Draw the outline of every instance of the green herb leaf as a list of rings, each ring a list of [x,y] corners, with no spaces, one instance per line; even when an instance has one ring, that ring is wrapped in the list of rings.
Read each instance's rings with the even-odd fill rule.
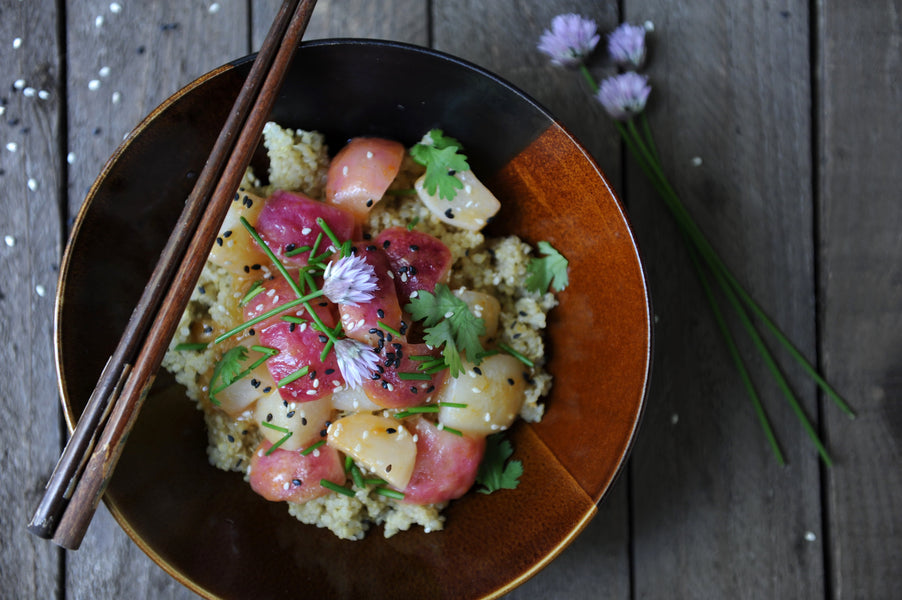
[[[443,347],[442,355],[452,377],[457,377],[463,370],[461,354],[465,354],[470,362],[478,365],[483,351],[479,338],[485,334],[485,324],[483,319],[475,316],[464,301],[453,294],[445,284],[437,284],[434,294],[421,289],[405,308],[415,319],[424,321],[424,341],[434,348]]]
[[[242,363],[247,359],[248,353],[248,349],[244,346],[239,345],[234,347],[223,354],[214,369],[210,384],[210,398],[213,403],[218,404],[216,399],[214,390],[220,391],[234,382],[243,371]]]
[[[465,155],[460,152],[463,146],[455,139],[444,135],[440,129],[433,129],[428,133],[431,143],[418,143],[411,148],[410,153],[413,159],[426,167],[424,186],[430,195],[437,195],[442,199],[453,200],[458,190],[463,188],[463,183],[453,175],[457,172],[469,170],[469,166]]]
[[[528,275],[525,284],[529,291],[544,293],[551,289],[557,292],[564,290],[568,284],[568,260],[547,242],[541,240],[538,244],[538,249],[545,256],[541,258],[532,258],[527,268]]]
[[[515,489],[519,484],[519,478],[523,473],[522,461],[508,459],[514,453],[510,443],[501,433],[486,437],[486,451],[477,473],[476,483],[485,486],[477,490],[481,493],[488,494],[501,489]]]

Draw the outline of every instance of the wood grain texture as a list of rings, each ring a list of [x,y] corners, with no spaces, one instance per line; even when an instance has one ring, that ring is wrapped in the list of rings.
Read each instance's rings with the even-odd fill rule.
[[[583,2],[557,2],[525,3],[509,1],[488,3],[471,0],[457,0],[433,3],[434,47],[468,60],[497,74],[525,91],[563,122],[597,160],[616,188],[620,185],[620,152],[616,131],[597,103],[591,100],[587,86],[576,72],[551,66],[546,57],[536,50],[538,39],[557,13],[576,12],[595,20],[601,32],[611,30],[617,23],[616,7],[613,3]],[[630,591],[629,575],[627,483],[624,477],[602,505],[599,513],[573,545],[544,570],[510,594],[511,598],[596,598],[602,589],[606,598],[628,598]],[[598,78],[613,71],[603,60],[593,60],[591,66]],[[453,132],[453,122],[445,126]]]
[[[770,452],[741,382],[717,329],[680,238],[665,208],[632,164],[628,184],[631,215],[647,259],[657,319],[655,371],[645,423],[632,458],[635,597],[816,598],[824,595],[817,455],[744,335],[736,335],[790,464],[781,469]],[[814,356],[815,335],[810,138],[807,3],[790,2],[780,11],[763,2],[733,4],[701,2],[673,3],[646,0],[626,2],[626,16],[631,22],[653,21],[649,73],[653,87],[649,116],[668,173],[689,209],[737,277],[808,357]],[[809,414],[815,414],[815,390],[793,367],[786,371]],[[815,535],[815,542],[805,541],[807,531]]]
[[[219,12],[209,12],[210,3],[201,1],[164,3],[121,3],[121,12],[111,12],[109,2],[79,0],[68,3],[66,18],[68,65],[68,150],[75,156],[69,170],[69,215],[76,213],[89,187],[108,158],[126,135],[156,106],[177,90],[205,72],[229,60],[247,54],[248,9],[244,2],[221,2]],[[147,590],[147,597],[187,598],[195,597],[156,565],[133,543],[102,506],[79,551],[67,554],[66,579],[68,592],[76,597],[95,598],[128,596],[138,590]],[[116,578],[122,572],[132,573],[131,578]]]
[[[864,9],[828,0],[820,16],[817,73],[820,81],[819,202],[822,358],[826,374],[850,397],[859,415],[853,422],[833,410],[825,409],[828,436],[840,460],[826,479],[826,508],[831,527],[829,540],[830,587],[835,598],[897,598],[902,566],[902,408],[902,368],[898,359],[902,343],[902,263],[902,234],[898,161],[902,151],[902,98],[901,3],[897,1],[871,2]]]
[[[24,529],[42,493],[43,480],[50,475],[60,446],[59,403],[53,367],[52,326],[53,303],[61,249],[60,208],[60,160],[57,135],[61,102],[59,49],[53,1],[3,4],[0,10],[0,69],[5,77],[0,82],[0,187],[0,213],[3,217],[0,248],[0,314],[0,415],[8,426],[0,447],[3,459],[0,488],[0,579],[3,583],[2,596],[14,598],[52,598],[60,592],[60,551],[31,535]]]

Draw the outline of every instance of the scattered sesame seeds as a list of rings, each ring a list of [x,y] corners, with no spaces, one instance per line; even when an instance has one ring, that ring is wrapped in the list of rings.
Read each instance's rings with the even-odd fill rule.
[[[5,235],[4,238],[5,243],[8,247],[12,247],[16,244],[16,239],[11,235]]]
[[[98,74],[100,77],[105,78],[109,76],[110,74],[110,69],[108,66],[104,66],[99,69]]]
[[[118,3],[114,2],[109,5],[109,9],[112,13],[117,14],[121,12],[122,8],[120,4]]]
[[[95,19],[94,23],[96,28],[99,28],[103,26],[104,22],[104,18],[102,15],[98,15]]]
[[[121,93],[117,91],[114,91],[112,95],[111,100],[113,104],[117,104],[120,102],[121,98]]]
[[[220,11],[220,4],[218,3],[213,3],[209,6],[208,11],[209,13],[214,14]]]
[[[24,80],[25,79],[17,79],[13,84],[14,89],[18,90],[22,90],[25,86],[26,84]]]
[[[10,142],[5,145],[6,149],[10,152],[16,152],[18,148],[17,144],[14,142]]]
[[[46,90],[39,90],[37,94],[39,99],[44,100],[45,100],[49,99],[50,95],[50,93]]]
[[[813,542],[817,540],[817,536],[812,532],[811,531],[807,531],[804,535],[804,539],[809,542]]]
[[[88,89],[93,91],[99,89],[101,83],[98,79],[94,79],[88,82]]]
[[[35,292],[36,292],[38,296],[43,297],[46,295],[46,290],[44,286],[40,284],[39,284],[35,286]]]
[[[13,41],[12,45],[14,49],[17,49],[21,47],[22,43],[22,38],[20,37],[16,37]]]
[[[34,192],[38,189],[38,185],[37,181],[33,178],[29,178],[27,182],[27,186],[30,190]]]

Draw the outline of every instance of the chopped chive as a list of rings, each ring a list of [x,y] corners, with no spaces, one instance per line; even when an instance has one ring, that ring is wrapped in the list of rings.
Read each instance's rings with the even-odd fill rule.
[[[416,190],[412,188],[403,188],[399,189],[392,189],[386,190],[385,194],[395,196],[408,195],[412,195],[416,193]]]
[[[326,343],[320,356],[320,361],[323,362],[325,361],[328,354],[332,348],[334,344],[334,340],[331,336]]]
[[[280,439],[269,448],[265,454],[268,456],[277,449],[294,434],[286,428],[278,426],[264,421],[261,425],[270,429],[280,432],[284,434]]]
[[[362,489],[365,488],[365,483],[361,472],[359,468],[356,464],[352,463],[352,465],[350,469],[350,473],[355,487]]]
[[[319,246],[322,240],[323,236],[322,230],[316,237],[313,245],[310,250],[311,257],[316,255]]]
[[[516,358],[521,362],[527,366],[532,368],[534,365],[533,361],[532,361],[522,354],[510,347],[504,344],[499,344],[499,347],[506,352],[510,354]]]
[[[247,293],[243,296],[239,302],[239,306],[245,306],[255,297],[261,293],[265,291],[263,287],[263,279],[254,282],[249,289]]]
[[[364,479],[364,484],[367,485],[373,485],[375,486],[380,485],[384,485],[387,483],[384,479],[378,478],[372,478],[370,479]]]
[[[414,216],[414,218],[409,222],[407,226],[406,226],[408,231],[412,231],[419,221],[419,216]]]
[[[427,361],[435,360],[434,356],[428,355],[411,355],[409,358],[412,360],[420,362]]]
[[[401,372],[398,372],[398,375],[401,380],[416,380],[429,381],[432,379],[430,374],[424,373]]]
[[[346,455],[345,459],[344,470],[347,473],[350,469],[352,465],[354,465],[353,459],[350,455]]]
[[[326,222],[322,217],[317,217],[316,222],[327,236],[328,236],[334,247],[338,250],[342,249],[342,243],[338,241],[338,239]]]
[[[396,337],[403,338],[403,334],[391,327],[387,325],[381,321],[377,321],[377,325],[394,336]]]
[[[465,408],[469,405],[465,403],[443,402],[438,402],[438,406],[442,407],[459,408]]]
[[[292,289],[298,297],[304,296],[298,286],[291,277],[283,263],[278,259],[266,243],[261,238],[254,227],[243,216],[239,218],[241,223],[276,267],[279,272],[288,282]]]
[[[326,439],[322,439],[301,451],[301,455],[306,456],[312,453],[319,448],[326,444]]]
[[[209,345],[205,343],[180,343],[175,346],[174,350],[179,352],[184,351],[200,351],[206,349]]]
[[[305,366],[291,374],[281,379],[277,383],[277,387],[283,387],[305,376],[309,371],[309,365],[305,365]]]
[[[274,308],[245,322],[222,334],[215,339],[213,343],[218,344],[232,336],[254,325],[280,313],[299,305],[303,304],[311,299],[322,296],[324,292],[318,291],[296,299]]]
[[[307,252],[311,250],[311,246],[301,246],[303,247],[296,248],[285,253],[285,257],[292,257],[302,253]]]
[[[429,413],[435,413],[439,412],[439,407],[436,405],[429,406],[412,407],[405,410],[399,412],[395,414],[395,418],[402,419],[416,414]]]
[[[350,497],[354,497],[355,493],[351,490],[346,487],[336,484],[330,481],[325,479],[321,479],[320,485],[325,488],[340,494]]]
[[[267,355],[267,357],[271,357],[276,355],[280,352],[277,349],[265,346],[259,345],[252,345],[249,347],[253,350]]]
[[[303,324],[307,322],[305,319],[295,316],[287,315],[281,317],[281,320],[291,323],[298,324]]]
[[[388,488],[379,487],[375,488],[375,492],[380,495],[395,499],[402,499],[405,497],[404,493]]]
[[[460,430],[443,425],[442,425],[441,429],[448,432],[463,438],[463,434]]]

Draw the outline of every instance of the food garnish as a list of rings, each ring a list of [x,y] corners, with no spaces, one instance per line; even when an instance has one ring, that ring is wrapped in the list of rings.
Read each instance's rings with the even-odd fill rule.
[[[523,473],[522,461],[516,460],[509,460],[513,452],[511,444],[503,434],[495,434],[487,437],[485,455],[477,474],[476,483],[484,487],[477,490],[481,493],[488,494],[501,489],[515,489],[519,484],[519,478]]]
[[[537,245],[539,250],[543,257],[533,257],[527,267],[528,275],[525,286],[531,291],[542,293],[552,290],[556,292],[563,291],[569,283],[567,270],[568,262],[551,244],[545,241],[539,241]]]
[[[413,146],[410,151],[411,158],[426,167],[425,186],[430,195],[434,195],[438,192],[439,197],[451,201],[456,195],[458,190],[463,189],[464,184],[454,176],[457,172],[470,170],[466,156],[460,152],[462,148],[460,142],[449,136],[445,136],[441,129],[431,129],[425,137],[424,141]]]

